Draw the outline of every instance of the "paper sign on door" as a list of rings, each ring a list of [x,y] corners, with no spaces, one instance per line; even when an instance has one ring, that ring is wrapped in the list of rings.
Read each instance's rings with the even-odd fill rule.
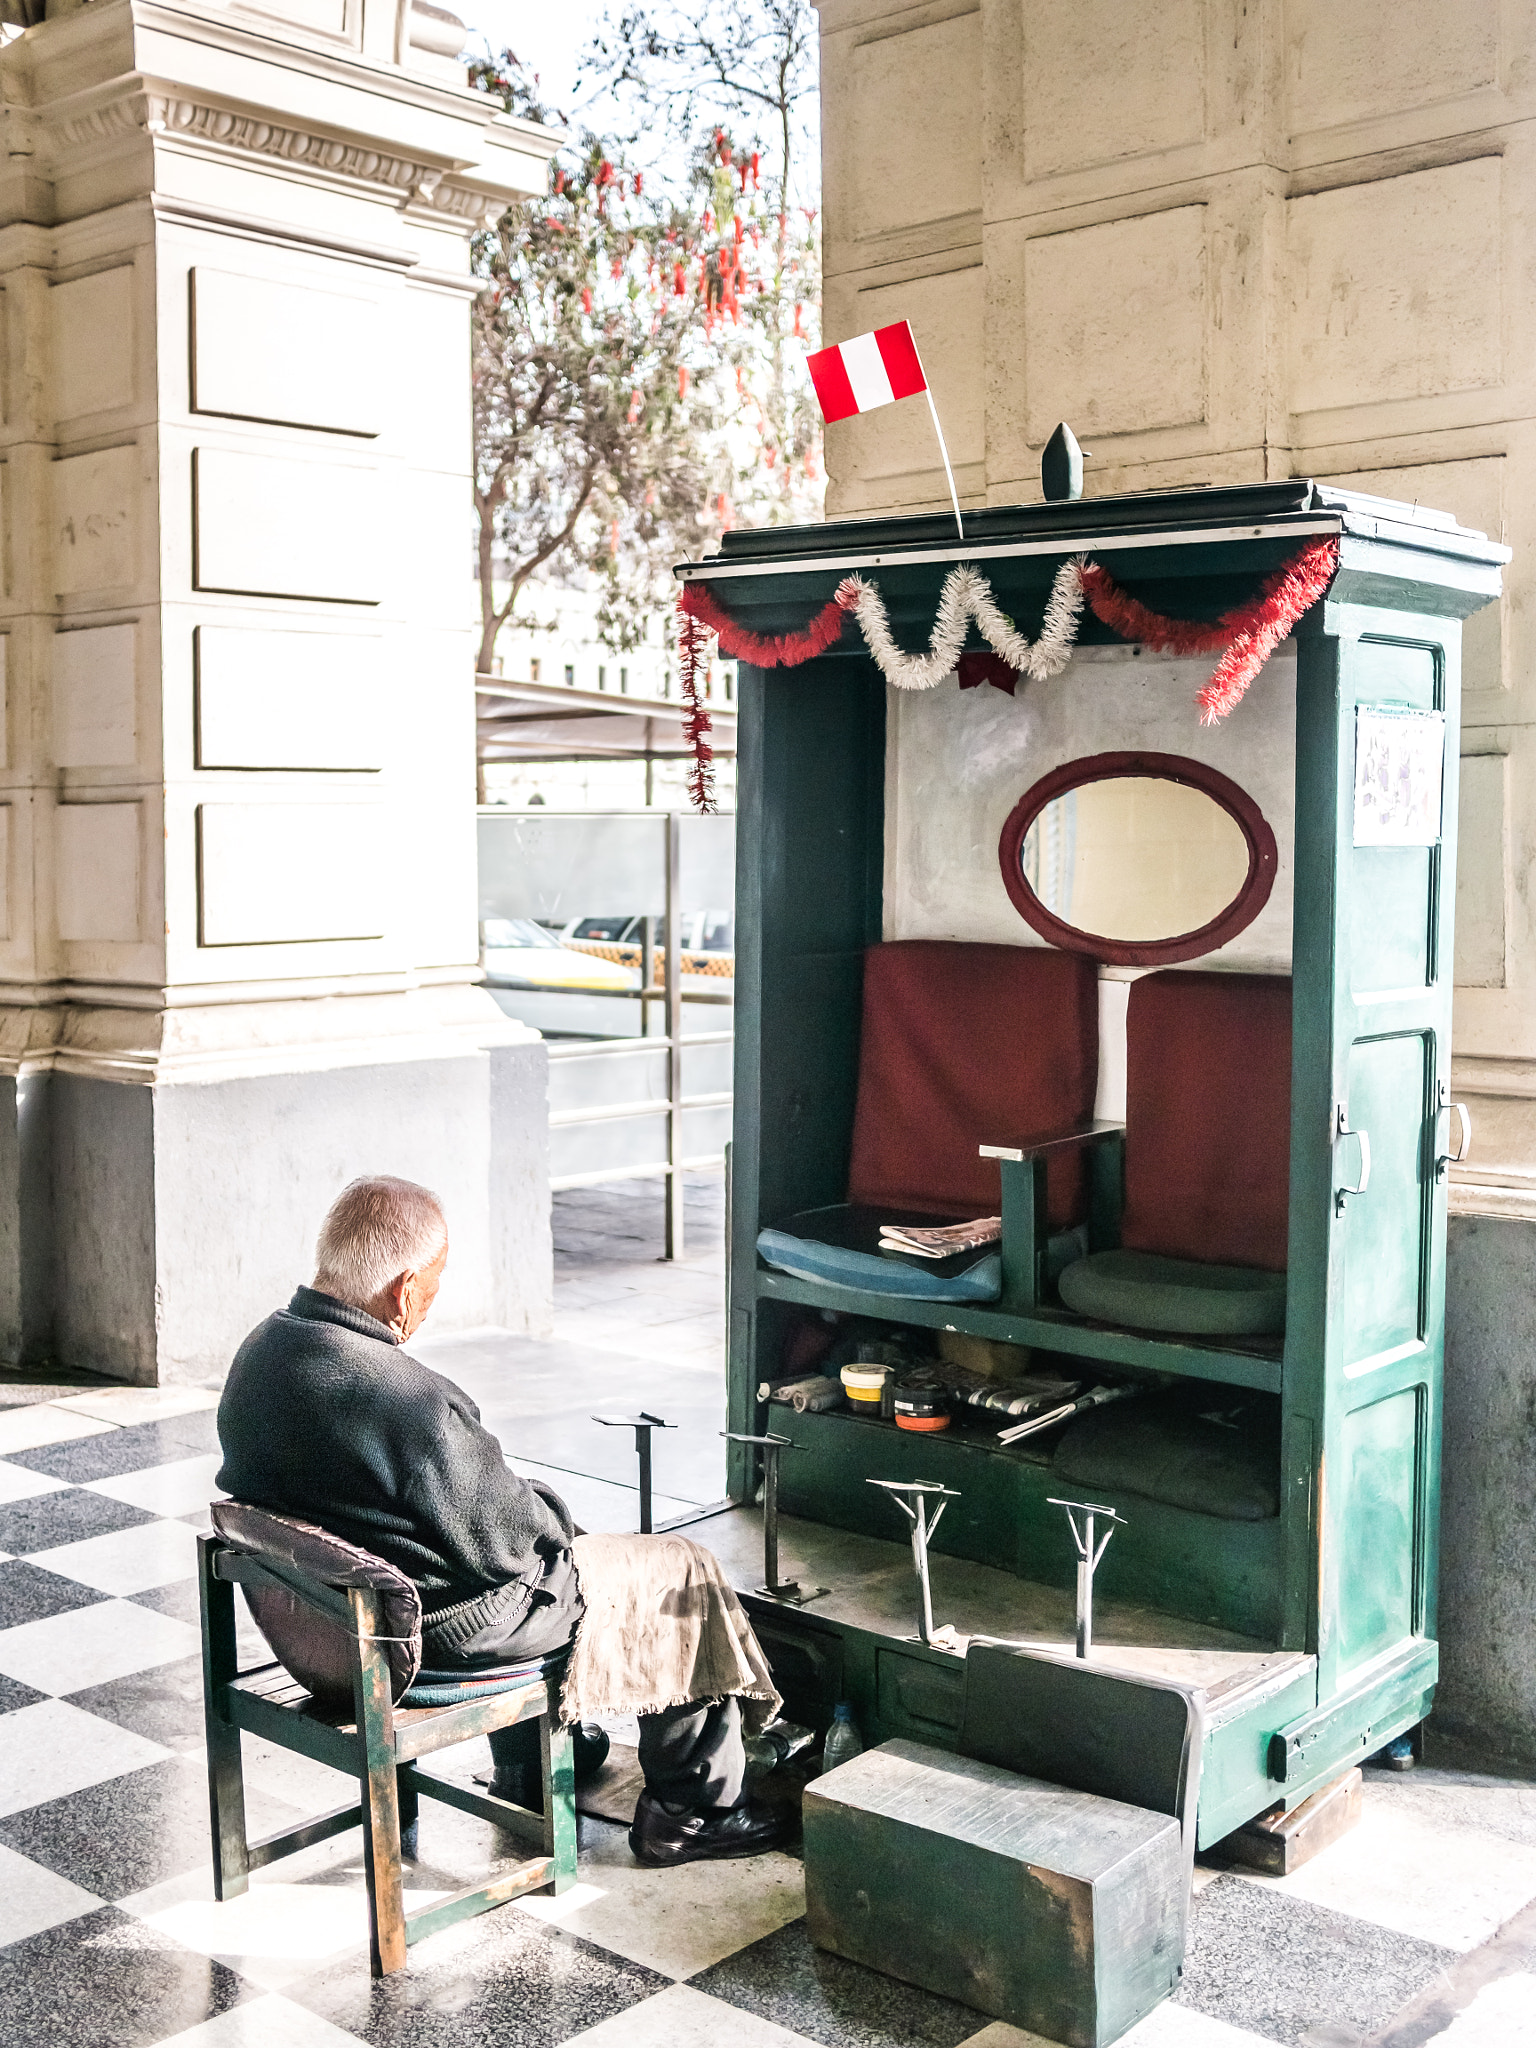
[[[1354,846],[1430,846],[1440,839],[1446,718],[1440,713],[1361,706],[1357,711],[1354,818]]]

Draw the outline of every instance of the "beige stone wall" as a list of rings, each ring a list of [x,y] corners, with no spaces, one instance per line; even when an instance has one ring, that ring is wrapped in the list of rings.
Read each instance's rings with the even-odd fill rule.
[[[1503,605],[1472,620],[1466,635],[1455,1077],[1476,1118],[1476,1149],[1452,1196],[1462,1212],[1536,1216],[1536,680],[1531,593],[1536,590],[1536,6],[1524,0],[961,0],[820,0],[824,95],[826,334],[833,341],[903,316],[913,322],[946,427],[963,501],[976,505],[1037,499],[1040,449],[1061,417],[1088,447],[1087,494],[1309,475],[1440,507],[1513,546]],[[940,507],[946,492],[925,408],[902,405],[830,430],[830,515]]]

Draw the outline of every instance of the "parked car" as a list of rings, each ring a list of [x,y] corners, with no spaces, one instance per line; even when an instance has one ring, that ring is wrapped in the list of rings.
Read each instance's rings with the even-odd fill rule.
[[[560,937],[532,919],[486,919],[482,925],[483,958],[489,985],[525,989],[602,990],[629,991],[638,986],[638,971],[607,958],[565,945]]]
[[[734,947],[734,916],[730,910],[698,910],[682,913],[680,939],[685,955],[732,955]],[[587,916],[572,920],[562,928],[561,937],[568,943],[589,945],[630,946],[639,949],[644,919],[635,913],[610,916]],[[666,919],[659,916],[655,922],[655,941],[658,951],[665,947]]]

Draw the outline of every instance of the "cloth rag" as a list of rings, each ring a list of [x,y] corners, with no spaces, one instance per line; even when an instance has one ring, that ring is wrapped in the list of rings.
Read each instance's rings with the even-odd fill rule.
[[[562,1691],[562,1718],[567,1724],[621,1713],[654,1714],[668,1707],[738,1696],[746,1732],[757,1733],[775,1717],[782,1703],[746,1614],[713,1553],[684,1536],[588,1534],[575,1539],[572,1551],[584,1606]]]

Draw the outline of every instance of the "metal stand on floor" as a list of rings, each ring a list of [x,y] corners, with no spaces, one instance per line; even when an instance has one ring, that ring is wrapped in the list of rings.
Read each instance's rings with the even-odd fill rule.
[[[897,1482],[885,1480],[868,1480],[869,1484],[885,1489],[912,1522],[911,1541],[915,1569],[919,1585],[919,1640],[931,1648],[934,1631],[928,1556],[928,1542],[938,1525],[948,1501],[962,1496],[937,1482]],[[936,1502],[931,1522],[926,1518],[929,1500]]]
[[[803,1592],[797,1582],[780,1582],[778,1575],[778,1490],[780,1453],[786,1448],[799,1448],[789,1438],[772,1433],[758,1435],[727,1431],[720,1434],[728,1441],[760,1448],[762,1452],[765,1572],[765,1583],[754,1589],[760,1595],[793,1605],[802,1606],[826,1593],[829,1589],[822,1587]]]
[[[1092,1637],[1093,1577],[1116,1525],[1126,1526],[1124,1519],[1108,1506],[1049,1498],[1047,1504],[1059,1506],[1066,1510],[1079,1559],[1076,1582],[1076,1657],[1086,1659],[1091,1655]],[[1096,1541],[1096,1521],[1100,1517],[1112,1524]]]
[[[633,1416],[597,1415],[591,1419],[605,1427],[632,1427],[635,1432],[635,1445],[639,1462],[640,1525],[639,1533],[652,1533],[652,1453],[651,1434],[654,1429],[677,1427],[642,1410]]]

